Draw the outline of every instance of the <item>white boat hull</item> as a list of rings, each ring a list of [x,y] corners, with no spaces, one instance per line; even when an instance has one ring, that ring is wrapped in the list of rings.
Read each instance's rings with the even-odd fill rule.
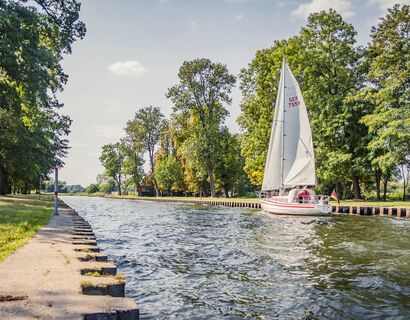
[[[319,216],[327,215],[331,212],[332,206],[325,204],[301,203],[287,203],[279,201],[276,201],[272,199],[260,199],[261,208],[265,211],[273,214],[296,215]]]

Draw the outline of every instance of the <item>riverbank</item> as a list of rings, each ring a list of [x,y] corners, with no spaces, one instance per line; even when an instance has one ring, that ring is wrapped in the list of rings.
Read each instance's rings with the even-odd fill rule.
[[[41,199],[30,197],[0,196],[0,264],[9,255],[14,252],[32,238],[41,227],[48,223],[52,213],[52,208],[53,204],[50,197],[48,197]]]
[[[409,203],[396,203],[370,202],[346,201],[337,206],[337,202],[331,202],[333,213],[339,213],[363,215],[383,215],[397,217],[410,218],[410,207]],[[210,198],[176,197],[146,197],[124,196],[105,195],[104,198],[152,201],[168,203],[194,204],[199,205],[215,205],[231,207],[240,207],[245,208],[260,209],[261,207],[258,199],[234,198]],[[407,206],[395,206],[398,204],[404,204]]]
[[[107,260],[107,256],[100,252],[91,225],[70,208],[60,202],[60,215],[52,216],[47,225],[43,226],[28,243],[5,259],[0,265],[0,319],[83,319],[87,320],[102,319],[139,319],[139,310],[134,300],[124,297],[124,289],[125,283],[123,275],[117,275],[117,269],[115,263]]]

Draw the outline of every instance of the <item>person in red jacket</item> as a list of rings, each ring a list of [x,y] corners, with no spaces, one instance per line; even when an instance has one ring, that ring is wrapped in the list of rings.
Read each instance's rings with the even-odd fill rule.
[[[310,200],[310,194],[308,190],[307,191],[307,187],[304,187],[302,191],[299,194],[299,202],[302,203],[308,203]]]

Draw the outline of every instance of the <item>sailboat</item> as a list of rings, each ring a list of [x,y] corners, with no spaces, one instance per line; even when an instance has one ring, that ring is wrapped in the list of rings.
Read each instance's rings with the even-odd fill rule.
[[[286,58],[284,56],[282,65],[274,116],[263,180],[262,190],[259,194],[261,207],[265,211],[277,214],[306,215],[325,215],[331,212],[328,196],[319,196],[311,189],[306,187],[316,185],[315,161],[312,137],[306,106],[298,83],[286,62]]]

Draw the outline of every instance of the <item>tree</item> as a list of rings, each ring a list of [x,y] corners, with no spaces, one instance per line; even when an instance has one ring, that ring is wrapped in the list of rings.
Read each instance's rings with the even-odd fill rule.
[[[68,141],[62,137],[69,133],[70,119],[56,111],[63,106],[56,97],[56,93],[62,90],[68,76],[63,73],[60,63],[63,53],[71,53],[71,45],[75,40],[83,37],[85,33],[85,25],[78,21],[80,6],[75,0],[47,1],[37,0],[38,7],[29,6],[26,1],[2,1],[0,3],[0,31],[1,35],[0,48],[0,107],[2,124],[7,124],[2,129],[0,135],[0,194],[9,193],[12,187],[27,192],[31,186],[37,185],[40,177],[45,178],[52,167],[63,165],[62,157],[66,155]]]
[[[104,193],[108,193],[115,190],[116,184],[116,183],[114,179],[106,174],[106,173],[102,174],[97,175],[96,180],[98,187],[99,191]]]
[[[99,188],[98,184],[90,184],[88,187],[87,185],[86,192],[90,194],[92,193],[95,193],[99,191]]]
[[[122,194],[121,183],[123,171],[123,164],[124,156],[121,149],[120,143],[116,143],[114,144],[107,144],[102,147],[102,153],[100,157],[100,161],[105,169],[105,174],[113,179],[118,187],[118,192],[120,196]]]
[[[168,155],[158,163],[155,169],[155,173],[154,175],[160,189],[160,190],[164,191],[168,193],[173,191],[178,189],[182,183],[183,175],[180,165],[176,157],[172,154]]]
[[[410,161],[406,161],[408,162],[401,163],[399,166],[399,176],[403,189],[403,193],[402,200],[405,201],[406,201],[406,190],[409,184],[410,178]]]
[[[219,156],[216,165],[216,176],[222,190],[224,191],[225,197],[229,198],[229,191],[232,195],[235,188],[239,190],[243,181],[243,177],[244,173],[243,168],[244,164],[244,160],[241,155],[239,136],[230,134],[227,128],[224,128],[221,133],[220,143],[221,143]]]
[[[155,152],[155,148],[159,141],[163,125],[163,115],[158,107],[149,106],[138,110],[133,120],[128,122],[125,130],[128,138],[132,143],[142,145],[148,153],[150,162],[151,174],[152,176],[155,170],[155,160],[154,156]],[[152,177],[153,183],[157,197],[159,195],[158,186],[154,176]]]
[[[387,15],[381,19],[378,25],[372,28],[371,39],[365,58],[368,68],[367,77],[370,85],[363,89],[362,94],[366,100],[373,105],[372,111],[362,117],[361,122],[368,127],[370,139],[368,146],[369,152],[372,156],[372,162],[384,179],[384,200],[386,200],[386,189],[387,183],[397,165],[401,166],[406,164],[410,155],[410,63],[410,5],[400,6],[396,4],[393,8],[389,9]]]
[[[143,166],[144,162],[143,155],[143,148],[138,142],[134,142],[128,137],[121,140],[121,148],[123,152],[124,156],[123,169],[124,174],[129,175],[131,184],[134,185],[134,193],[140,195],[141,195],[141,184],[144,174]]]
[[[317,172],[319,183],[318,189],[322,189],[335,182],[340,195],[340,187],[344,181],[351,181],[354,187],[356,197],[360,198],[360,178],[365,175],[363,157],[366,152],[366,126],[356,124],[366,112],[367,105],[358,102],[352,98],[363,83],[357,68],[361,52],[354,46],[356,33],[352,25],[343,21],[342,17],[333,10],[310,14],[306,27],[302,28],[299,36],[286,40],[276,42],[272,48],[258,51],[255,58],[248,67],[241,72],[243,99],[241,106],[242,113],[238,121],[243,129],[242,153],[245,159],[245,171],[253,184],[260,185],[262,181],[269,136],[273,115],[273,104],[276,96],[282,57],[285,53],[288,63],[299,81],[307,106],[311,124],[315,149]]]
[[[213,63],[208,59],[196,59],[191,61],[185,61],[180,68],[178,73],[179,83],[169,89],[166,95],[174,104],[173,110],[175,114],[181,113],[185,115],[198,125],[196,130],[198,141],[196,142],[197,146],[203,149],[201,155],[204,159],[206,166],[206,170],[209,180],[209,184],[211,196],[215,196],[214,168],[215,164],[215,155],[219,152],[215,148],[217,145],[218,134],[220,127],[228,113],[223,104],[231,104],[230,92],[236,81],[234,76],[229,73],[225,65],[218,63]],[[190,143],[191,148],[194,145]]]

